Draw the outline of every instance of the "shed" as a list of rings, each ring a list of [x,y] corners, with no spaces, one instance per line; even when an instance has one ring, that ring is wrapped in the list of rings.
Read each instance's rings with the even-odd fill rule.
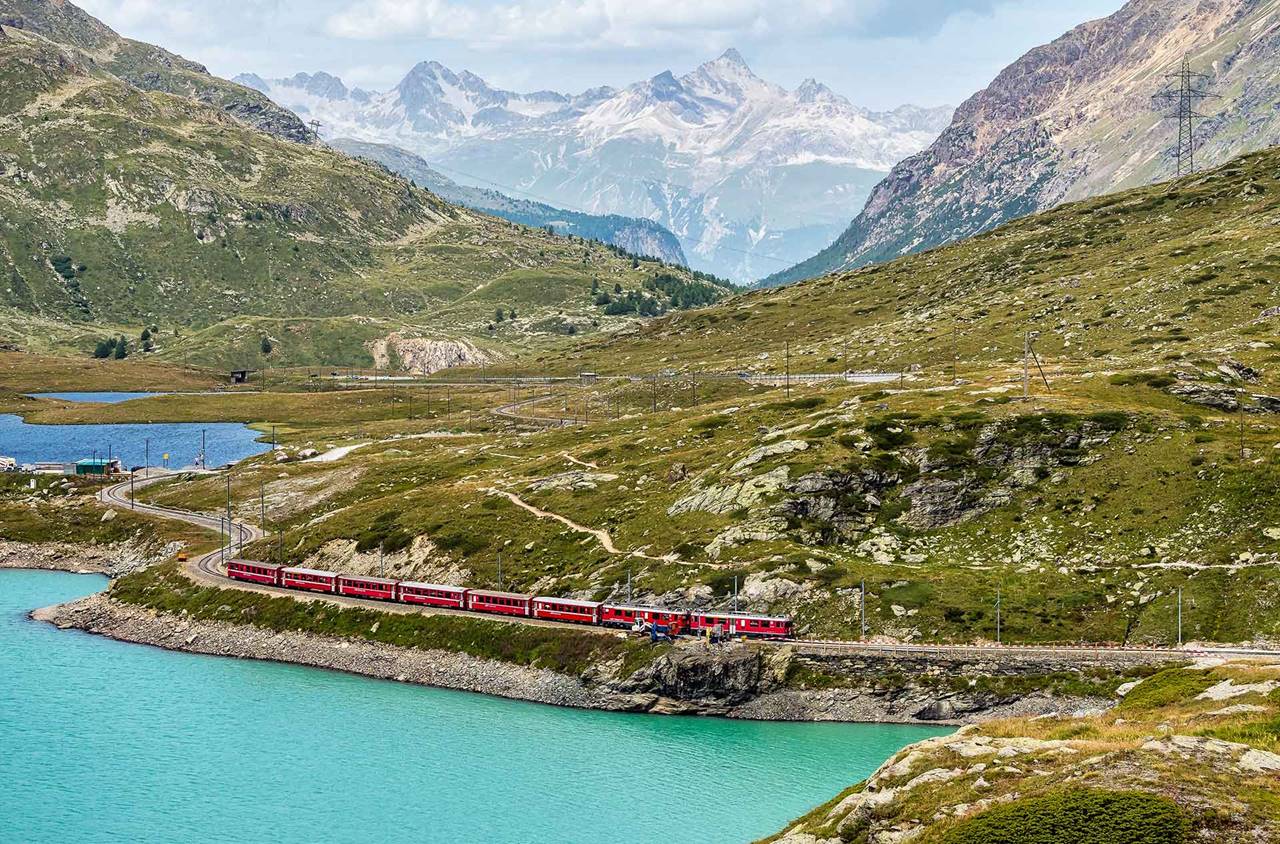
[[[106,459],[100,458],[78,460],[75,465],[75,475],[80,476],[104,476],[118,474],[123,471],[121,461],[117,458]]]

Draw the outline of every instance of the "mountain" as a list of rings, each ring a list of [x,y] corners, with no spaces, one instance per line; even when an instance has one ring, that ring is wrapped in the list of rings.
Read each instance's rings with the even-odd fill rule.
[[[687,260],[675,235],[651,220],[613,215],[593,215],[561,209],[531,200],[514,198],[493,190],[461,185],[433,168],[421,157],[395,146],[336,138],[329,142],[334,147],[354,156],[374,161],[428,189],[449,202],[533,227],[541,228],[552,227],[557,233],[597,240],[617,246],[631,253],[657,258],[667,263],[686,265]]]
[[[457,73],[435,61],[417,64],[394,89],[381,93],[352,90],[335,77],[321,73],[268,80],[248,74],[236,78],[309,119],[320,120],[322,135],[399,146],[440,164],[458,177],[479,187],[493,182],[586,212],[648,218],[675,233],[692,265],[744,283],[811,254],[836,236],[876,182],[898,161],[924,148],[944,128],[951,109],[904,107],[882,114],[858,107],[813,79],[790,91],[757,77],[736,50],[731,50],[679,78],[669,71],[622,89],[598,87],[573,95],[547,91],[520,93],[498,89],[471,72]]]
[[[1217,95],[1199,105],[1207,117],[1196,125],[1196,164],[1217,165],[1236,155],[1280,143],[1280,3],[1275,0],[1216,0],[1191,4],[1177,0],[1133,0],[1109,18],[1083,24],[1052,43],[1028,52],[957,110],[951,124],[930,148],[901,162],[874,190],[864,209],[836,241],[813,258],[765,280],[764,285],[782,284],[841,268],[861,266],[969,236],[1009,220],[1065,202],[1168,179],[1175,171],[1169,151],[1176,138],[1176,123],[1162,119],[1152,99],[1186,56],[1194,71],[1209,75],[1207,88]]]
[[[76,6],[63,0],[0,0],[0,25],[38,35],[58,44],[80,63],[103,70],[141,90],[164,92],[194,99],[222,110],[244,123],[285,139],[307,143],[313,135],[296,115],[254,90],[213,76],[202,66],[155,46],[121,37],[111,29]]]
[[[370,363],[377,343],[395,336],[425,343],[470,338],[497,353],[582,331],[609,330],[673,307],[688,307],[727,295],[725,288],[680,269],[618,255],[610,250],[459,209],[385,169],[311,142],[310,132],[292,140],[268,129],[285,123],[275,119],[260,127],[228,103],[254,103],[260,94],[200,72],[184,60],[153,46],[121,43],[93,18],[63,2],[0,4],[0,192],[0,338],[27,348],[91,350],[96,337],[158,325],[164,353],[192,361],[258,365],[262,336],[273,338],[271,363]],[[625,313],[603,312],[595,293],[605,283],[622,285],[637,306]],[[493,327],[498,308],[520,315]]]

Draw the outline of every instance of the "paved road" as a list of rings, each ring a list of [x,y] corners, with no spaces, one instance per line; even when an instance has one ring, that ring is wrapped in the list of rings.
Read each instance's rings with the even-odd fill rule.
[[[894,644],[869,643],[834,640],[796,640],[785,644],[802,653],[816,655],[853,655],[931,659],[982,659],[1031,662],[1048,659],[1057,659],[1081,665],[1171,661],[1204,658],[1252,658],[1280,662],[1280,649],[1226,647],[1164,648],[1115,647],[1096,645],[1062,646]],[[274,587],[228,580],[224,575],[221,549],[187,561],[185,571],[195,581],[212,586],[288,596],[296,599],[370,608],[401,614],[452,615],[475,617],[472,613],[435,608],[419,607],[340,596],[311,595]],[[183,522],[214,531],[223,531],[225,518],[131,501],[129,481],[104,488],[99,494],[100,501],[110,506]],[[245,546],[264,536],[258,527],[233,521],[232,539],[228,555],[233,557]],[[535,619],[522,619],[493,616],[494,621],[581,630],[583,626]],[[160,481],[174,473],[152,469],[146,477],[136,480],[134,486],[139,487]],[[778,647],[783,643],[767,643]]]

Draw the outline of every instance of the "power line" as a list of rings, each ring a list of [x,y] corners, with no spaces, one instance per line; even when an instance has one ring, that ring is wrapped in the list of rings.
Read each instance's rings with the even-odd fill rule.
[[[1184,57],[1178,70],[1165,74],[1166,86],[1153,96],[1153,102],[1159,107],[1164,109],[1163,118],[1178,121],[1178,139],[1171,152],[1176,162],[1176,176],[1181,177],[1195,172],[1194,156],[1195,148],[1194,121],[1206,117],[1195,109],[1200,101],[1217,96],[1204,89],[1210,79],[1209,75],[1192,72],[1189,59]]]

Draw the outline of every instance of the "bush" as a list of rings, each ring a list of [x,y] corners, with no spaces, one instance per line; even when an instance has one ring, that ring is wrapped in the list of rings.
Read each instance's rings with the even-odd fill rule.
[[[1022,799],[962,821],[942,838],[942,844],[1103,844],[1180,844],[1188,839],[1189,823],[1177,805],[1167,798],[1140,792],[1110,792],[1098,790],[1078,789]]]
[[[1171,668],[1161,671],[1134,687],[1123,699],[1117,708],[1124,710],[1144,710],[1153,709],[1191,699],[1215,683],[1207,671],[1178,668]]]

